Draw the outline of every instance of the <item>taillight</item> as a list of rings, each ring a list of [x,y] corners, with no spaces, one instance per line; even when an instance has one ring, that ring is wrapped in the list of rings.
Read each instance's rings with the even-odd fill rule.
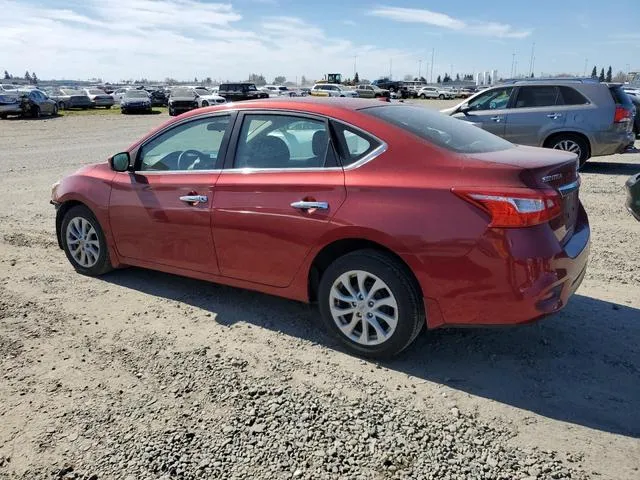
[[[560,215],[562,211],[560,195],[555,190],[547,190],[537,191],[525,189],[510,188],[504,189],[496,189],[462,190],[453,188],[453,192],[465,200],[477,206],[487,212],[491,217],[490,227],[506,228],[527,227],[547,222]]]
[[[632,120],[631,119],[631,112],[630,110],[620,106],[617,106],[615,110],[614,119],[614,123],[619,123]]]

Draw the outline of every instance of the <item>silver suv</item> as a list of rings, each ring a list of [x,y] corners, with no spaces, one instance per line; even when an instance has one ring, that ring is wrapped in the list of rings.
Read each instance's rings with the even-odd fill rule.
[[[549,79],[545,80],[523,80],[497,86],[481,91],[458,105],[441,112],[478,125],[484,129],[514,143],[519,144],[566,150],[578,154],[581,166],[589,157],[607,155],[624,151],[633,141],[633,106],[620,85],[602,83],[589,79]]]

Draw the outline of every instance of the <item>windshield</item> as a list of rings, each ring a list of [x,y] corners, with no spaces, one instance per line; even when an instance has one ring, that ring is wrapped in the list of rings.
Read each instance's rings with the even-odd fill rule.
[[[200,95],[210,95],[210,94],[209,90],[203,87],[199,87],[201,88],[196,88],[195,91]]]
[[[187,88],[177,88],[173,90],[172,89],[171,96],[176,97],[194,97],[195,93],[193,89]]]
[[[60,92],[64,95],[84,95],[84,93],[80,91],[71,89],[61,89]]]
[[[362,112],[378,118],[403,129],[442,148],[459,153],[483,153],[509,149],[514,145],[467,122],[432,111],[427,108],[404,105],[370,107],[361,110]]]
[[[125,93],[125,98],[148,98],[148,94],[144,91],[136,90],[131,90],[126,92]]]
[[[254,91],[257,90],[256,86],[252,84],[246,86],[246,90],[250,91]]]
[[[90,94],[95,95],[104,95],[107,94],[103,91],[98,89],[90,89],[89,92]]]

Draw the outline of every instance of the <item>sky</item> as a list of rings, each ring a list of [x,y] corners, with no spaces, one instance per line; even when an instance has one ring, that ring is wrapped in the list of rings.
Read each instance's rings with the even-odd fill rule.
[[[446,73],[463,74],[497,69],[500,77],[509,78],[513,70],[521,74],[530,72],[532,49],[536,76],[559,73],[580,74],[611,65],[614,71],[640,71],[640,10],[636,0],[600,2],[590,0],[484,1],[459,0],[455,2],[408,1],[268,0],[240,0],[225,2],[203,0],[0,0],[0,73],[5,70],[17,76],[34,70],[40,79],[78,79],[101,78],[105,81],[173,78],[184,81],[209,77],[215,80],[245,80],[250,73],[263,74],[268,81],[281,74],[291,81],[320,79],[326,73],[339,73],[351,78],[357,69],[360,78],[373,79],[389,75],[397,79],[420,73],[430,80],[433,57],[433,79]]]

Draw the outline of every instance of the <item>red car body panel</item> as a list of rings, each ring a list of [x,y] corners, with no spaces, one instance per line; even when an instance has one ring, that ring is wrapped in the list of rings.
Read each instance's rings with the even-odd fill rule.
[[[265,109],[308,112],[337,119],[369,132],[387,144],[386,151],[362,167],[319,171],[253,171],[231,170],[202,173],[151,175],[112,172],[107,164],[86,168],[62,181],[55,202],[79,201],[86,204],[96,215],[106,234],[112,263],[141,266],[309,302],[309,281],[314,259],[326,247],[338,241],[360,239],[380,246],[400,257],[412,271],[423,293],[428,326],[493,324],[500,325],[527,322],[561,309],[583,279],[589,250],[589,228],[586,214],[580,205],[574,229],[567,233],[558,223],[562,219],[526,228],[491,228],[489,214],[453,193],[452,188],[487,187],[517,183],[539,188],[539,177],[563,169],[566,174],[574,157],[561,152],[520,147],[484,155],[460,155],[437,147],[402,129],[356,110],[364,105],[376,105],[375,101],[309,99],[305,101],[254,101],[195,110],[171,120],[128,148],[133,158],[144,141],[175,122],[219,111]],[[327,201],[331,207],[326,211],[300,211],[290,206],[298,200]],[[209,202],[193,206],[185,205],[178,197],[194,193],[207,195]]]

